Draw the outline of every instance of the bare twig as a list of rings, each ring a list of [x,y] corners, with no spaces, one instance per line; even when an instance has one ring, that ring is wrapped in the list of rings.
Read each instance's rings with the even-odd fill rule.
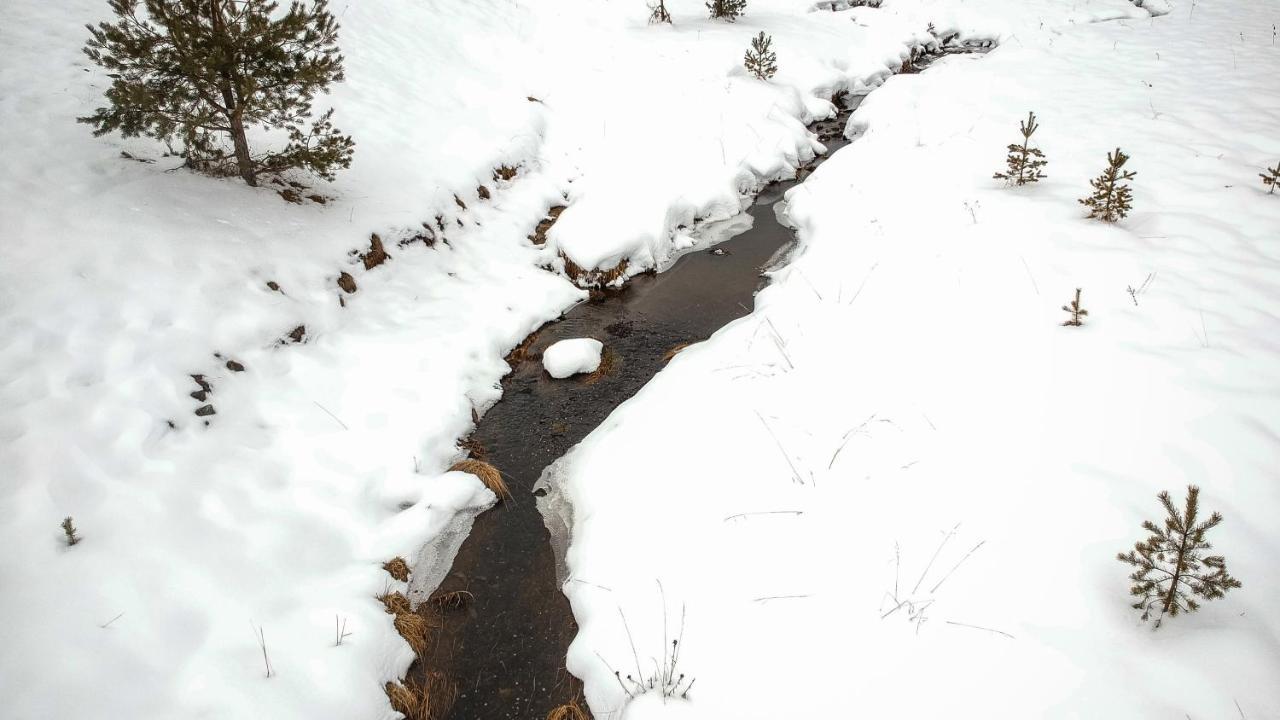
[[[262,626],[254,626],[251,620],[251,626],[257,639],[263,654],[265,669],[265,676],[270,679],[274,674],[269,658],[265,641],[265,634]]]
[[[951,625],[982,630],[998,634],[1012,639],[1016,639],[1014,636],[1006,632],[990,628],[947,620],[946,623]]]
[[[100,628],[105,629],[109,627],[113,623],[126,613],[122,612],[121,613],[112,618],[104,624],[99,625]]]
[[[332,418],[345,430],[349,430],[349,428],[344,422],[322,405],[318,402],[313,400],[313,403],[327,414]]]
[[[791,515],[798,516],[803,514],[803,511],[797,510],[780,510],[776,511],[767,511],[747,512],[731,515],[724,518],[725,521],[759,515]]]
[[[944,537],[922,573],[916,584],[912,590],[912,595],[916,592],[931,568],[933,564],[945,545],[955,534],[960,524],[958,522]]]
[[[947,572],[941,580],[931,588],[929,592],[932,593],[936,592],[941,586],[955,571],[964,562],[977,550],[985,543],[984,539],[975,545],[960,561],[955,564],[951,570]]]

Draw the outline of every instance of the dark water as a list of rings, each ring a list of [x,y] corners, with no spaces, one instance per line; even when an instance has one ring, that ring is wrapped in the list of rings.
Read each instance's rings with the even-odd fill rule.
[[[467,590],[475,597],[467,607],[447,613],[426,657],[416,662],[409,672],[422,683],[428,672],[445,675],[458,691],[451,709],[432,717],[459,720],[543,720],[551,709],[580,696],[580,683],[563,668],[567,649],[577,630],[566,596],[560,592],[549,534],[531,493],[544,468],[585,437],[665,366],[667,352],[683,344],[704,340],[725,324],[750,313],[755,293],[763,286],[762,271],[794,241],[791,231],[776,220],[773,205],[825,158],[848,142],[841,135],[848,117],[861,98],[849,98],[838,117],[812,126],[829,152],[797,173],[797,179],[768,185],[747,209],[754,222],[750,229],[714,247],[685,255],[664,272],[634,277],[624,289],[601,293],[540,329],[529,341],[526,353],[503,382],[503,397],[481,420],[471,439],[480,445],[476,453],[502,471],[514,499],[478,516],[439,591]],[[589,336],[605,343],[607,372],[554,381],[541,369],[540,352],[557,340]],[[953,46],[912,57],[901,72],[918,72],[944,54],[981,51],[986,48]]]

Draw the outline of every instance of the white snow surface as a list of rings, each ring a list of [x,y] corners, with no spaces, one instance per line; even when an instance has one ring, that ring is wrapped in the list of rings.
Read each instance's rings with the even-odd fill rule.
[[[673,718],[893,717],[898,718],[1263,718],[1280,716],[1280,530],[1280,248],[1280,205],[1257,178],[1280,154],[1280,50],[1271,37],[1280,4],[1261,2],[1177,3],[1162,17],[1143,21],[1037,23],[1034,14],[1000,16],[1002,45],[986,57],[952,57],[922,75],[893,77],[863,103],[848,128],[860,136],[787,196],[786,215],[797,229],[801,248],[758,297],[755,312],[685,351],[552,470],[574,505],[566,590],[581,628],[568,657],[596,717]],[[1130,606],[1128,572],[1114,557],[1144,537],[1142,520],[1163,520],[1156,493],[1168,489],[1180,504],[1188,483],[1201,486],[1201,512],[1221,511],[1226,519],[1208,538],[1244,586],[1154,631]],[[1134,211],[1115,226],[1088,219],[1078,202],[1117,145],[1132,156]],[[1042,123],[1034,139],[1050,160],[1044,182],[1016,189],[992,179],[1029,109]],[[680,637],[677,673],[697,680],[686,701],[649,692],[631,702],[613,672],[647,677],[663,663]],[[1062,306],[1079,286],[1089,315],[1083,327],[1062,327]],[[963,6],[981,32],[983,2]]]
[[[1275,494],[1237,469],[1275,467],[1274,345],[1273,258],[1260,243],[1277,216],[1253,178],[1275,146],[1275,52],[1261,35],[1273,5],[1184,6],[1155,22],[1128,1],[887,0],[882,10],[813,11],[809,0],[756,0],[737,24],[707,21],[701,0],[671,0],[674,27],[647,27],[643,3],[527,0],[335,2],[348,81],[334,88],[335,123],[358,140],[355,164],[332,184],[312,183],[327,203],[284,204],[272,190],[189,174],[149,139],[95,138],[73,118],[93,112],[109,80],[81,54],[86,24],[108,16],[101,0],[10,0],[0,32],[0,114],[7,170],[0,178],[0,579],[0,689],[5,717],[218,718],[394,718],[381,685],[402,675],[412,656],[373,596],[394,584],[379,566],[395,554],[412,559],[459,513],[494,501],[473,476],[446,472],[473,417],[498,399],[505,352],[585,295],[559,274],[562,254],[584,268],[655,267],[688,238],[678,227],[737,214],[743,194],[821,151],[803,124],[832,113],[831,92],[875,88],[934,30],[1004,41],[996,56],[891,81],[856,117],[872,131],[812,179],[790,203],[806,252],[761,299],[798,366],[774,381],[757,315],[684,354],[625,414],[674,402],[701,434],[640,422],[613,441],[607,427],[577,454],[574,477],[610,442],[646,442],[641,462],[599,473],[596,492],[582,495],[575,572],[622,573],[606,610],[568,586],[585,625],[571,659],[599,713],[620,705],[587,656],[619,657],[615,606],[624,606],[640,641],[653,644],[653,579],[690,608],[689,656],[707,712],[748,717],[778,705],[752,671],[772,667],[770,682],[828,713],[841,710],[821,688],[842,687],[869,641],[854,630],[855,575],[883,574],[894,534],[915,563],[955,521],[989,543],[945,588],[992,612],[953,617],[1002,625],[1084,687],[1095,667],[1078,661],[1094,636],[1060,628],[1067,648],[1038,640],[1031,599],[965,590],[1022,528],[996,523],[1017,496],[1045,499],[1009,473],[1043,457],[1025,443],[1051,429],[1057,450],[1106,447],[1030,478],[1056,496],[1020,514],[1020,524],[1077,509],[1106,531],[1086,564],[1055,568],[1072,589],[1121,586],[1100,559],[1129,541],[1153,491],[1195,477],[1228,519],[1220,542],[1247,588],[1156,636],[1137,634],[1109,591],[1058,598],[1060,613],[1125,638],[1095,669],[1122,669],[1136,688],[1176,687],[1169,709],[1222,717],[1221,694],[1182,660],[1191,649],[1232,649],[1212,678],[1234,677],[1245,709],[1264,714],[1275,627],[1257,607],[1276,584],[1256,562],[1276,540],[1256,518],[1275,513]],[[899,483],[824,488],[798,527],[754,535],[755,516],[701,529],[691,518],[771,508],[800,490],[763,474],[782,462],[753,414],[735,415],[749,396],[787,448],[800,448],[873,413],[920,433],[902,410],[933,393],[947,441],[904,436],[902,453],[940,458]],[[1072,201],[1117,141],[1136,156],[1139,211],[1117,229],[1081,222]],[[1028,103],[1043,115],[1052,182],[1029,192],[994,190],[984,181]],[[992,638],[982,633],[902,671],[909,630],[856,680],[937,670],[939,688],[961,684],[940,669]],[[830,587],[796,618],[782,600],[743,603],[735,593],[749,580],[765,595],[801,576]],[[669,531],[631,536],[689,551],[641,557],[616,540],[660,500]],[[741,53],[760,29],[774,35],[781,71],[767,84],[742,73]],[[1046,327],[1071,284],[1082,283],[1095,318],[1074,336]],[[769,650],[822,637],[842,662],[779,664]],[[550,206],[569,203],[545,248],[525,240]],[[851,512],[869,516],[864,545],[835,546]],[[956,452],[955,485],[910,484]],[[206,376],[217,415],[197,419],[192,373]],[[1115,285],[1160,272],[1137,309]],[[994,694],[1011,707],[1050,681],[1040,677]],[[359,262],[376,232],[392,258],[369,271]],[[902,458],[848,449],[840,463],[891,465]],[[84,542],[66,548],[57,523],[73,515]],[[605,528],[621,498],[648,509]],[[266,679],[254,628],[262,628],[275,675]],[[1173,679],[1136,661],[1167,654]],[[1033,407],[1053,426],[1000,414]],[[907,198],[935,209],[928,224],[903,205]],[[985,393],[996,373],[1019,392]],[[360,285],[352,296],[337,290],[340,271]],[[520,169],[511,182],[492,179],[500,164]],[[1045,552],[1080,551],[1056,536]],[[946,645],[934,621],[919,636]],[[305,343],[277,342],[301,324]],[[719,369],[741,355],[756,369]],[[352,634],[335,647],[334,619]]]
[[[547,348],[543,354],[543,366],[553,378],[560,379],[567,378],[576,374],[594,372],[600,365],[603,348],[603,342],[590,338],[575,338],[558,341]]]

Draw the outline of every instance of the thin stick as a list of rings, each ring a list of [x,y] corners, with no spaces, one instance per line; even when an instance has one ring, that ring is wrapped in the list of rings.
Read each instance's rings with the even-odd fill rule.
[[[100,628],[105,629],[125,614],[126,613],[122,612],[105,623],[106,624],[99,625]]]
[[[931,594],[937,591],[938,589],[965,560],[984,544],[986,540],[982,540],[973,547],[949,572],[934,586],[929,591]]]
[[[779,450],[786,460],[793,474],[794,481],[800,484],[804,484],[803,479],[780,441],[767,423],[758,411],[754,411],[760,421],[775,441]]]
[[[345,430],[349,430],[349,427],[340,419],[326,408],[318,402],[313,400],[313,403],[327,414],[332,418]]]
[[[620,606],[617,607],[628,636],[629,641],[633,654],[637,674],[637,678],[641,678],[643,674],[640,668],[640,664],[638,659],[638,655],[630,629],[624,614]]]
[[[955,533],[959,526],[958,522],[949,533],[944,537],[916,584],[913,588],[912,592],[913,596],[923,581],[929,570],[944,546]]]
[[[780,510],[776,511],[769,511],[747,512],[731,515],[724,518],[726,522],[733,519],[742,518],[759,515],[791,515],[798,516],[803,514],[803,511],[797,510]]]
[[[990,628],[962,623],[947,620],[946,623],[951,625],[982,630],[998,634],[1012,639],[1016,639],[1014,636],[1006,632]]]
[[[273,670],[270,663],[265,641],[265,634],[264,629],[260,626],[255,627],[251,620],[251,629],[253,629],[256,637],[262,650],[266,672],[266,677],[269,678],[273,676]]]
[[[760,602],[779,599],[797,599],[810,597],[810,594],[800,594],[796,595],[790,595],[768,596],[753,598],[753,602]]]

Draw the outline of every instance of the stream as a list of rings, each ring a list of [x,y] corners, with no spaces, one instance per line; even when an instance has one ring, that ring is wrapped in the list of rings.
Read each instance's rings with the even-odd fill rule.
[[[752,221],[750,228],[723,242],[689,252],[661,272],[635,276],[622,289],[599,292],[531,335],[510,358],[514,370],[502,380],[503,398],[482,417],[467,443],[474,456],[500,468],[513,497],[476,517],[469,533],[460,528],[443,557],[457,547],[457,555],[434,595],[462,590],[471,594],[466,606],[445,611],[427,652],[410,667],[409,680],[429,686],[430,676],[447,678],[447,707],[432,707],[431,717],[464,720],[540,720],[558,706],[581,698],[581,683],[564,669],[566,653],[577,629],[567,598],[561,593],[549,524],[561,523],[557,517],[544,521],[534,497],[535,485],[546,467],[565,454],[662,369],[674,348],[704,340],[727,323],[751,313],[754,295],[766,283],[765,270],[783,263],[794,242],[793,232],[776,217],[775,205],[818,165],[847,143],[842,130],[862,96],[847,96],[837,116],[810,126],[828,151],[800,169],[795,179],[767,184],[745,211]],[[600,339],[606,348],[599,372],[555,381],[541,368],[541,352],[555,341],[581,337]],[[950,48],[904,63],[903,72],[919,71],[941,54],[964,51]],[[741,217],[726,221],[746,225]]]

